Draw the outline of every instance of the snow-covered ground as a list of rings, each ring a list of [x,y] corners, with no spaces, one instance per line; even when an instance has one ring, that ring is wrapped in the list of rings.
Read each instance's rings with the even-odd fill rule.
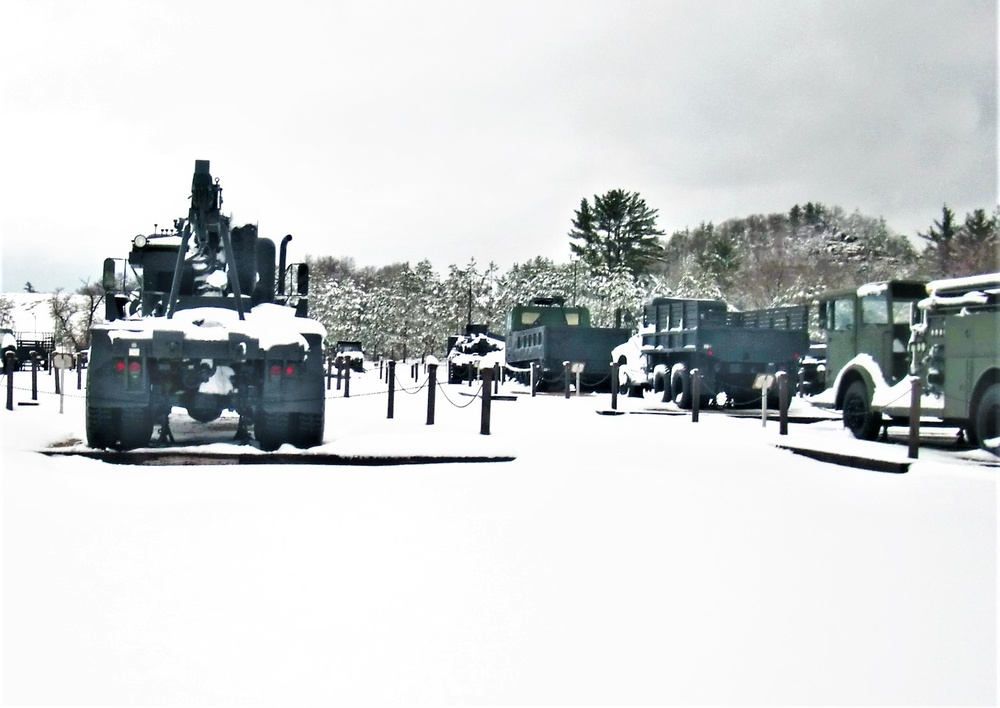
[[[515,383],[505,389],[516,399],[494,401],[490,436],[480,436],[480,403],[465,384],[439,387],[436,425],[426,426],[426,391],[396,394],[394,419],[386,419],[386,394],[376,372],[353,376],[349,400],[330,390],[324,451],[348,455],[513,455],[513,462],[373,467],[303,465],[134,467],[39,455],[38,448],[83,439],[83,399],[72,380],[61,416],[49,376],[42,376],[41,406],[3,410],[3,698],[5,704],[244,704],[446,703],[555,704],[995,704],[997,699],[997,468],[987,453],[925,449],[907,474],[885,474],[817,462],[774,447],[781,441],[905,459],[905,446],[857,442],[837,422],[797,425],[780,441],[777,424],[705,413],[698,424],[651,400],[621,399],[621,416],[597,415],[610,407],[608,395],[528,397]],[[222,419],[198,435],[224,450],[236,424]],[[195,435],[179,420],[175,435]]]

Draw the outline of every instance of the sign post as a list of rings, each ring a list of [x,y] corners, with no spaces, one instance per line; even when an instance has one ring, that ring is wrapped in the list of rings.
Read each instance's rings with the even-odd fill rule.
[[[73,354],[64,352],[56,352],[52,354],[52,367],[58,370],[59,394],[59,413],[64,414],[64,375],[66,369],[71,369],[75,366]]]
[[[766,427],[767,415],[767,394],[769,389],[773,386],[775,379],[773,374],[756,374],[753,388],[761,390],[761,407],[762,427]]]

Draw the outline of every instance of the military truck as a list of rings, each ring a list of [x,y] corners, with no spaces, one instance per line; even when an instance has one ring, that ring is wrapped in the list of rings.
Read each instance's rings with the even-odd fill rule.
[[[87,380],[86,425],[88,444],[93,447],[127,449],[149,445],[154,425],[160,425],[160,441],[173,440],[168,421],[173,407],[184,408],[192,419],[206,424],[229,410],[239,413],[237,440],[249,442],[249,428],[263,450],[273,450],[286,443],[306,448],[323,442],[325,404],[323,342],[327,333],[321,324],[308,317],[308,268],[304,265],[285,267],[288,236],[282,239],[279,270],[275,278],[275,242],[258,236],[256,225],[230,228],[230,218],[222,214],[222,187],[211,177],[209,160],[196,160],[188,216],[174,221],[174,231],[135,236],[127,262],[138,278],[138,291],[122,291],[113,258],[105,260],[106,322],[93,327]],[[295,288],[286,293],[287,272],[294,276]]]
[[[357,372],[364,372],[364,355],[362,346],[360,341],[350,340],[337,340],[334,358],[335,366],[341,369],[345,368],[349,368]]]
[[[505,359],[518,380],[526,382],[529,376],[527,371],[533,363],[537,368],[537,390],[550,390],[563,389],[565,378],[565,362],[584,365],[579,379],[582,388],[592,390],[610,390],[611,362],[611,350],[631,333],[627,328],[593,328],[588,307],[567,306],[562,296],[536,297],[527,304],[517,304],[508,312]]]
[[[919,317],[911,326],[910,351],[910,373],[921,380],[924,395],[920,400],[921,425],[938,425],[961,428],[970,443],[1000,454],[1000,273],[932,281],[926,285],[926,297],[917,302]],[[907,423],[910,415],[912,381],[902,380],[892,388],[877,391],[873,397],[869,433],[879,424]]]
[[[892,280],[865,284],[860,287],[827,292],[819,300],[819,324],[826,341],[826,390],[809,399],[817,405],[842,411],[844,425],[859,439],[876,439],[883,424],[881,417],[872,412],[872,401],[876,390],[888,389],[909,376],[911,356],[908,347],[911,334],[911,325],[918,312],[916,304],[927,296],[925,282],[909,280]]]
[[[762,390],[754,387],[762,375],[786,371],[793,391],[800,360],[809,349],[808,306],[792,306],[739,312],[731,310],[725,301],[713,299],[654,297],[643,307],[643,324],[637,335],[613,351],[618,364],[621,390],[626,395],[641,396],[647,389],[662,394],[662,399],[687,410],[693,403],[692,369],[698,368],[701,376],[700,406],[722,403],[731,406],[756,403],[761,400]],[[768,397],[769,406],[777,406],[777,388]]]

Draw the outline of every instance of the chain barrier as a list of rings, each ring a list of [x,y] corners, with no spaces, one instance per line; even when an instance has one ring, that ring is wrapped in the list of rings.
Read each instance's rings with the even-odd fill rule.
[[[428,376],[424,381],[418,388],[411,390],[407,390],[403,385],[398,376],[399,375],[395,375],[395,379],[397,383],[397,388],[395,389],[411,395],[415,395],[418,393],[429,384],[430,377]]]
[[[446,391],[445,387],[438,387],[446,401],[454,407],[460,409],[466,408],[473,404],[476,400],[480,398],[483,388],[483,383],[481,382],[479,387],[475,394],[473,394],[469,401],[464,404],[458,404],[451,400]]]

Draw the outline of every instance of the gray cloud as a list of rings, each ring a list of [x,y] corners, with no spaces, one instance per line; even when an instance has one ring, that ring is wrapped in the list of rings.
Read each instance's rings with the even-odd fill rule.
[[[354,255],[360,264],[428,258],[439,268],[474,258],[506,264],[538,255],[566,258],[569,220],[581,198],[619,187],[639,191],[661,214],[661,226],[669,230],[756,212],[784,211],[796,202],[816,200],[884,217],[904,234],[928,227],[945,201],[959,213],[997,203],[997,12],[993,2],[758,2],[703,2],[405,3],[284,3],[281,8],[230,3],[23,3],[7,8],[0,61],[17,68],[0,78],[6,126],[2,206],[4,286],[77,271],[77,280],[52,283],[68,287],[99,272],[101,258],[123,252],[131,235],[183,214],[193,159],[210,158],[236,220],[257,221],[267,235],[296,234],[296,247],[315,254]],[[39,243],[57,264],[36,277]]]

